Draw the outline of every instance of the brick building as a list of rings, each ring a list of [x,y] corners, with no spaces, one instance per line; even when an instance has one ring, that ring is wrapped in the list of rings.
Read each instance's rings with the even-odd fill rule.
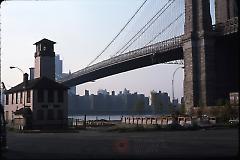
[[[55,79],[55,57],[54,46],[55,42],[45,39],[33,44],[36,45],[35,60],[34,78],[30,80],[28,79],[28,75],[26,72],[24,75],[23,82],[10,89],[5,92],[5,118],[8,124],[18,128],[37,128],[62,127],[67,126],[68,108],[68,87],[56,82]]]

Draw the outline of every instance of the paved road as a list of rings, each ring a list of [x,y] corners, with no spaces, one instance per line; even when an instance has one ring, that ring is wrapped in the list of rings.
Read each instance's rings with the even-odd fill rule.
[[[158,159],[171,158],[196,158],[200,159],[205,158],[228,158],[239,155],[239,134],[238,129],[224,129],[220,130],[209,130],[187,131],[166,131],[132,132],[125,133],[83,130],[78,133],[18,133],[8,132],[8,143],[9,151],[4,156],[8,159],[87,159],[92,158],[90,159],[134,158],[139,159],[154,158]]]

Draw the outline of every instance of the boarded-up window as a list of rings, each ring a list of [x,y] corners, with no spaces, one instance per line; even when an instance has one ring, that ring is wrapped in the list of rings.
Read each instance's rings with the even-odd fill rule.
[[[6,111],[5,113],[5,117],[6,121],[9,121],[9,111]]]
[[[23,92],[20,92],[20,103],[24,102],[23,101]]]
[[[42,110],[37,110],[37,120],[44,120],[44,111]]]
[[[62,90],[58,90],[57,94],[58,92],[57,96],[58,94],[58,102],[63,102],[64,100],[64,91]]]
[[[54,94],[53,90],[48,90],[48,102],[54,102]]]
[[[30,90],[28,90],[27,93],[27,103],[30,103]]]
[[[9,103],[9,94],[6,94],[6,103],[4,104],[8,105]]]
[[[12,104],[14,104],[14,93],[12,93]]]
[[[43,105],[40,107],[44,108],[48,108],[48,105]]]
[[[53,109],[48,109],[47,119],[49,120],[53,120],[54,118],[54,114]]]
[[[55,105],[52,107],[57,108],[61,107],[59,106],[61,105]]]
[[[16,98],[15,99],[17,105],[18,103],[18,92],[16,92]]]
[[[62,110],[58,110],[57,113],[57,118],[58,120],[62,120],[63,118],[63,111]]]
[[[38,102],[44,102],[44,90],[40,90],[42,89],[38,90]]]

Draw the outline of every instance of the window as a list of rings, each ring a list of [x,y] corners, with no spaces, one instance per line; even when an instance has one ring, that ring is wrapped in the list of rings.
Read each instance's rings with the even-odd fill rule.
[[[14,104],[14,93],[12,93],[12,104]]]
[[[9,94],[4,95],[6,96],[6,103],[4,104],[8,105],[9,103]]]
[[[48,105],[43,105],[40,107],[44,108],[48,108]]]
[[[41,44],[38,45],[39,51],[41,51]]]
[[[27,93],[27,103],[30,103],[30,90],[28,90]]]
[[[65,91],[62,90],[58,90],[58,102],[63,102],[64,100],[63,92]]]
[[[22,103],[23,97],[23,92],[20,92],[20,103]]]
[[[57,120],[62,120],[63,118],[63,111],[62,110],[58,110],[57,113]]]
[[[44,102],[44,90],[38,90],[38,102]]]
[[[61,107],[59,106],[61,105],[55,105],[52,107],[57,108]]]
[[[16,98],[15,99],[17,105],[18,103],[18,91],[16,94]]]
[[[9,111],[6,111],[5,114],[5,120],[8,121],[9,121]]]
[[[53,109],[49,109],[48,111],[47,118],[49,120],[53,120],[54,118],[54,114]]]
[[[44,120],[44,111],[42,110],[37,110],[37,120]]]
[[[48,102],[54,102],[54,94],[53,90],[48,90]]]

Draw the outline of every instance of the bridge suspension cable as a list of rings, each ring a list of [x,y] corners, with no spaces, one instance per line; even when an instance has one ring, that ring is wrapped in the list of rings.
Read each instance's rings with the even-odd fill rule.
[[[159,10],[158,11],[142,28],[130,39],[127,43],[116,52],[113,56],[116,56],[125,52],[139,37],[144,34],[161,15],[172,5],[175,0],[168,0],[163,7]]]
[[[147,1],[148,0],[145,0],[142,4],[133,15],[127,22],[124,26],[118,33],[111,41],[102,51],[103,52],[99,52],[101,53],[91,61],[87,66],[87,67],[89,66],[97,60],[109,47],[118,37],[128,25],[132,20],[138,13],[140,11]]]
[[[183,13],[182,13],[175,19],[173,20],[175,21],[173,21],[162,30],[151,40],[147,43],[144,47],[150,44],[151,43],[160,35],[165,31],[172,25],[176,22],[179,21],[177,20],[185,14]]]

